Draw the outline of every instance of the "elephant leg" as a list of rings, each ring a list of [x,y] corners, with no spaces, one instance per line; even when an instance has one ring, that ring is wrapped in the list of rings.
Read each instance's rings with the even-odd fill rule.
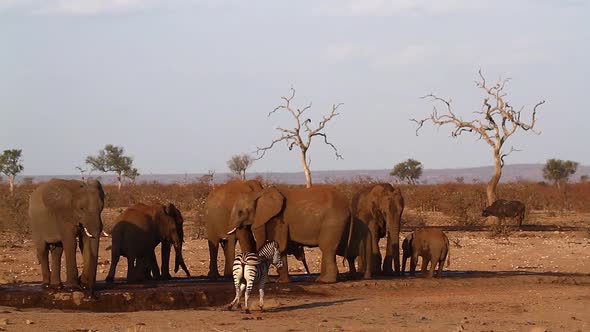
[[[410,259],[410,274],[411,276],[415,276],[415,273],[417,262],[418,257],[416,253],[412,253],[412,255]]]
[[[228,277],[231,278],[232,276],[233,263],[235,256],[236,237],[235,238],[235,235],[228,237],[227,242],[223,248],[224,252],[225,258],[224,277]]]
[[[146,262],[148,265],[147,266],[151,268],[152,276],[153,278],[157,280],[161,278],[160,271],[160,270],[158,266],[157,259],[154,250],[152,250],[150,254],[147,258],[145,258]],[[144,268],[141,268],[142,272],[143,272]]]
[[[430,269],[429,267],[427,276],[428,278],[432,278],[434,274],[435,268],[436,270],[437,262],[439,260],[430,260]]]
[[[381,272],[381,268],[382,258],[379,246],[379,237],[377,227],[375,222],[371,222],[369,226],[369,231],[371,235],[371,253],[372,251],[370,263],[368,265],[370,268],[372,273],[377,273]]]
[[[355,257],[353,256],[348,256],[346,258],[349,268],[349,275],[352,277],[356,277],[357,272],[355,264]]]
[[[335,283],[337,280],[338,271],[336,261],[336,249],[327,248],[329,249],[323,249],[320,247],[322,249],[321,268],[321,272],[319,277],[317,281],[323,283]]]
[[[172,278],[169,271],[169,264],[171,248],[171,243],[168,241],[162,241],[161,244],[161,278],[164,279],[170,279]]]
[[[60,288],[61,286],[61,260],[63,251],[63,247],[60,245],[55,245],[51,250],[51,274],[50,285],[51,287]]]
[[[127,283],[135,283],[141,281],[142,277],[141,276],[141,272],[142,272],[140,268],[141,262],[140,263],[141,258],[131,257],[127,257],[128,267],[126,280],[127,278]]]
[[[50,278],[49,259],[48,254],[49,256],[49,246],[45,242],[41,242],[37,244],[37,257],[41,266],[41,269],[43,281],[42,284],[45,289],[50,286],[51,279]]]
[[[287,283],[291,282],[289,275],[288,262],[287,255],[288,254],[285,253],[281,254],[282,267],[278,269],[279,275],[278,282],[283,283]]]
[[[69,236],[62,236],[63,251],[65,252],[66,264],[66,287],[72,289],[80,289],[79,283],[77,266],[76,259],[76,252],[77,242],[73,233]]]
[[[366,261],[367,251],[366,244],[368,241],[366,237],[366,235],[361,242],[359,247],[358,266],[358,272],[364,274],[366,269]]]
[[[403,261],[401,267],[401,274],[402,276],[405,275],[405,271],[407,262],[408,256],[404,255],[403,257]]]
[[[445,260],[443,259],[438,261],[438,268],[437,277],[440,278],[442,277],[442,273]]]
[[[105,280],[108,283],[112,283],[114,280],[116,269],[118,263],[120,258],[120,254],[118,246],[117,246],[113,244],[111,254],[111,262],[109,272]],[[129,263],[129,259],[128,257],[128,261]]]
[[[363,270],[363,279],[371,279],[373,270],[372,268],[373,264],[373,243],[374,239],[371,231],[368,231],[364,241],[363,245],[361,246],[362,252],[361,258],[363,259],[363,266],[358,268]]]
[[[390,232],[388,232],[387,239],[386,255],[383,264],[383,271],[387,274],[392,274],[395,270],[395,275],[399,275],[400,271],[400,253],[399,238],[399,234],[393,234]],[[392,270],[392,263],[394,264]]]
[[[220,277],[218,270],[217,263],[217,259],[219,247],[219,241],[218,239],[210,240],[212,239],[208,240],[208,241],[210,260],[208,276],[209,278],[216,279]]]
[[[118,263],[120,256],[118,255],[113,255],[111,261],[109,272],[105,280],[108,283],[112,283],[114,280],[115,273],[116,267]]]

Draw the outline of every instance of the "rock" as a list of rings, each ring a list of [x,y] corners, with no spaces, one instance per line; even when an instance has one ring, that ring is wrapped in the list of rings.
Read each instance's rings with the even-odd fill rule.
[[[547,328],[538,326],[539,327],[535,327],[529,330],[529,332],[548,332],[548,329]]]
[[[4,318],[0,319],[0,324],[1,326],[5,326],[9,324],[9,322],[7,318]]]
[[[31,320],[28,319],[24,322],[28,325],[31,325],[35,323]]]
[[[82,292],[77,291],[72,293],[72,301],[73,301],[75,305],[80,306],[84,297],[84,293]]]

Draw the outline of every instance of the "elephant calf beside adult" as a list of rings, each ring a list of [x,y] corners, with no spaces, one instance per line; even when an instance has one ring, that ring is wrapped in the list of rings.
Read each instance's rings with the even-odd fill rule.
[[[66,288],[75,289],[81,286],[94,292],[98,259],[99,241],[103,227],[101,215],[104,204],[104,192],[99,181],[84,182],[75,180],[52,179],[36,188],[31,195],[28,210],[33,240],[41,267],[44,287],[61,287],[61,256],[65,251],[66,265]],[[83,270],[79,280],[76,259],[76,245],[80,236],[83,260]],[[49,252],[51,252],[51,270],[49,266]]]
[[[182,231],[183,218],[179,210],[172,203],[165,206],[159,204],[149,205],[138,203],[125,210],[118,218],[112,230],[112,256],[110,269],[106,281],[111,283],[114,279],[116,269],[120,256],[127,256],[128,266],[127,282],[142,281],[151,274],[156,280],[161,277],[170,278],[169,265],[170,245],[174,246],[176,254],[175,259],[175,273],[181,267],[189,277],[190,275],[182,256],[183,229]],[[160,274],[154,250],[161,241],[162,245],[162,274]]]
[[[345,250],[348,238],[345,230],[350,222],[350,211],[348,202],[345,197],[334,189],[325,187],[279,189],[275,187],[266,188],[258,192],[241,194],[236,201],[231,213],[231,229],[228,234],[245,229],[251,231],[256,242],[257,252],[268,241],[276,241],[279,245],[282,256],[283,265],[279,271],[279,281],[285,282],[289,281],[287,261],[286,257],[288,242],[291,241],[299,245],[310,247],[319,247],[322,253],[321,268],[318,282],[331,283],[337,281],[338,271],[336,261],[336,254],[343,255]]]
[[[422,266],[421,270],[423,275],[427,277],[432,277],[438,264],[437,277],[442,277],[443,266],[446,259],[448,268],[450,264],[450,247],[448,238],[441,229],[421,229],[409,234],[404,240],[402,244],[403,250],[402,276],[405,272],[405,269],[408,257],[410,260],[410,275],[414,276],[418,257],[422,257]],[[426,272],[430,262],[430,269]]]
[[[352,212],[355,219],[351,242],[354,247],[358,246],[359,262],[359,271],[364,272],[364,278],[370,278],[374,272],[381,272],[381,264],[382,258],[379,247],[379,240],[387,235],[386,255],[383,261],[383,273],[393,274],[392,263],[396,274],[400,273],[400,259],[399,236],[401,225],[401,218],[404,207],[404,200],[400,190],[387,183],[379,183],[364,188],[355,193],[352,200]],[[349,259],[349,264],[354,267],[354,259]]]

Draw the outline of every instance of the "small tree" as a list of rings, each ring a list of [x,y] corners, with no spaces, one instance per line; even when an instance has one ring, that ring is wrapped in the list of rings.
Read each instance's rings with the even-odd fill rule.
[[[581,175],[580,178],[580,182],[584,182],[582,183],[588,182],[589,178],[589,176],[585,174],[586,175]]]
[[[558,159],[548,159],[543,169],[543,176],[546,180],[551,181],[560,189],[563,184],[568,181],[569,177],[575,173],[579,164],[576,162],[568,160],[566,161]]]
[[[15,179],[18,174],[24,170],[21,159],[22,150],[18,149],[10,149],[8,150],[4,150],[0,157],[0,173],[5,174],[8,178],[10,189],[11,196],[14,191]]]
[[[423,167],[422,163],[411,158],[403,162],[396,164],[391,172],[390,171],[390,176],[397,177],[400,181],[404,181],[410,184],[416,184],[418,180],[421,176],[423,172]]]
[[[333,104],[331,112],[328,116],[324,116],[315,129],[309,127],[313,120],[304,117],[305,112],[311,109],[311,104],[301,109],[292,107],[291,103],[295,95],[295,89],[291,88],[291,96],[287,97],[282,97],[284,104],[278,106],[267,115],[269,116],[278,111],[284,110],[291,114],[295,122],[295,127],[292,129],[287,129],[277,126],[277,130],[281,132],[282,136],[273,140],[270,145],[261,148],[259,147],[256,152],[258,156],[256,160],[261,159],[269,149],[271,149],[276,143],[285,141],[289,150],[292,150],[295,146],[299,148],[300,152],[300,158],[306,179],[306,187],[309,188],[312,186],[312,180],[310,168],[311,161],[307,154],[314,137],[323,137],[324,143],[330,146],[334,151],[337,159],[342,159],[335,145],[328,141],[327,135],[324,132],[325,127],[329,121],[338,115],[337,110],[343,104]]]
[[[452,110],[451,101],[443,99],[433,94],[423,96],[437,103],[442,104],[445,109],[441,114],[435,105],[430,116],[420,120],[410,119],[418,124],[416,135],[425,123],[429,121],[438,126],[447,125],[452,126],[451,136],[455,138],[466,132],[473,133],[490,146],[495,165],[494,173],[488,183],[486,191],[489,206],[497,199],[497,186],[501,177],[505,157],[515,150],[511,147],[509,151],[503,150],[505,142],[519,130],[535,132],[537,108],[542,105],[544,101],[538,102],[533,109],[530,123],[525,122],[521,113],[523,109],[516,110],[506,99],[507,94],[504,89],[509,79],[501,79],[490,87],[480,70],[479,72],[480,80],[476,82],[476,86],[484,92],[483,104],[481,110],[474,112],[481,117],[473,120],[464,120]]]
[[[81,181],[85,181],[86,179],[86,177],[87,169],[82,167],[83,166],[76,166],[75,168],[80,172],[81,180]]]
[[[96,170],[104,173],[109,172],[114,172],[116,175],[118,185],[118,189],[120,192],[123,178],[128,178],[133,181],[139,174],[138,170],[132,166],[133,158],[124,155],[124,148],[107,144],[103,150],[100,150],[98,156],[88,156],[85,163],[89,164],[92,170]]]
[[[245,154],[235,155],[229,160],[227,162],[228,167],[232,173],[244,180],[246,179],[246,170],[253,164],[254,160],[251,155]]]

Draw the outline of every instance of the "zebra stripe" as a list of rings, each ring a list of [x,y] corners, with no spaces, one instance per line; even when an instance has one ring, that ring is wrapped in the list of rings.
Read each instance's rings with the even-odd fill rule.
[[[236,296],[229,306],[230,311],[239,302],[241,295],[245,289],[245,310],[249,314],[248,300],[254,284],[258,285],[260,300],[259,306],[261,311],[263,310],[264,287],[268,279],[268,272],[271,264],[281,268],[282,264],[280,250],[277,242],[272,241],[265,244],[261,249],[258,254],[250,252],[238,254],[234,259],[233,268],[233,275],[234,285],[236,292]]]

